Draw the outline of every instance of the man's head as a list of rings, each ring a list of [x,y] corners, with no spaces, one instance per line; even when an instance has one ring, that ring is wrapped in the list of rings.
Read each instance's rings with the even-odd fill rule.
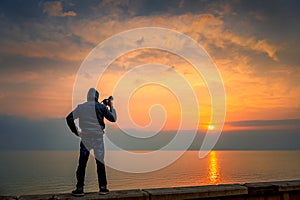
[[[87,101],[98,101],[99,96],[99,92],[94,88],[90,88],[87,95]]]

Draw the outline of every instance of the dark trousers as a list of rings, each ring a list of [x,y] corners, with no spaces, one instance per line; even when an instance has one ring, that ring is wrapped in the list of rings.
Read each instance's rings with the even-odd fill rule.
[[[85,147],[83,143],[81,141],[80,146],[80,154],[78,167],[76,172],[77,182],[77,187],[83,187],[84,185],[85,174],[87,162],[90,154],[89,150]],[[99,188],[102,186],[106,186],[107,185],[106,172],[104,163],[103,163],[99,161],[95,158],[97,167],[97,171]]]

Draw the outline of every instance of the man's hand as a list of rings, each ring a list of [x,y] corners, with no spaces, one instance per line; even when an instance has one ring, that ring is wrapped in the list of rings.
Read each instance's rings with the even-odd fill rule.
[[[109,108],[110,107],[113,107],[113,101],[111,99],[108,103]]]

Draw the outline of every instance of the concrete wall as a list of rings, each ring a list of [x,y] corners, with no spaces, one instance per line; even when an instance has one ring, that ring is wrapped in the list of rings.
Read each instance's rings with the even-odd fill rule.
[[[106,199],[115,200],[119,199],[126,200],[183,200],[185,199],[190,200],[195,199],[202,200],[206,199],[207,200],[300,200],[300,181],[281,181],[279,182],[266,182],[239,184],[216,185],[206,186],[183,187],[173,188],[142,189],[134,190],[113,191],[107,195],[99,195],[96,193],[88,193],[83,197],[74,197],[69,194],[58,194],[54,195],[50,194],[40,195],[29,195],[17,197],[4,196],[0,196],[0,200],[10,200],[14,199],[23,200],[38,200],[42,199],[53,200],[70,200],[77,199],[75,200],[84,199],[82,200],[91,199]]]

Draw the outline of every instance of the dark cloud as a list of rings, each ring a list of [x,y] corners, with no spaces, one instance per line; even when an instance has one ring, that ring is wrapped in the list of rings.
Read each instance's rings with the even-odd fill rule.
[[[78,145],[78,140],[68,129],[64,119],[57,119],[35,120],[30,120],[23,118],[14,116],[0,115],[0,124],[1,128],[0,135],[1,138],[0,143],[0,150],[72,150],[77,149]]]
[[[60,1],[49,1],[44,3],[44,7],[43,11],[49,15],[51,16],[60,17],[74,17],[78,14],[72,10],[67,11],[63,9],[62,2]]]
[[[290,39],[294,41],[289,45],[293,45],[295,41],[299,44],[300,40],[299,39],[300,27],[298,24],[300,16],[299,11],[300,3],[299,1],[291,0],[285,1],[281,0],[271,1],[273,2],[256,0],[254,1],[238,1],[234,4],[230,4],[235,15],[228,15],[225,19],[230,28],[236,31],[238,31],[246,35],[255,33],[258,37],[263,38],[267,38],[277,44],[289,43]]]
[[[70,74],[70,70],[74,69],[74,72],[76,72],[80,66],[81,62],[61,60],[55,60],[47,58],[31,58],[20,56],[6,56],[8,57],[3,57],[0,61],[0,71],[2,75],[6,72],[17,72],[21,73],[25,71],[34,71],[38,73],[40,73],[50,68],[53,70],[58,70],[60,75],[61,74],[66,74],[66,73]]]
[[[281,120],[251,120],[245,121],[229,122],[228,124],[232,126],[240,127],[249,126],[253,126],[257,127],[262,126],[274,126],[291,125],[298,125],[300,131],[300,119],[285,119]]]
[[[0,115],[0,125],[1,129],[0,136],[0,150],[78,150],[78,138],[71,133],[66,124],[65,119],[54,119],[32,120],[14,116]],[[300,150],[299,142],[300,138],[299,129],[297,130],[246,130],[226,131],[222,133],[214,149],[225,150]],[[135,138],[114,127],[108,125],[106,132],[109,139],[114,143],[120,147],[127,150],[152,150],[159,149],[169,143],[176,135],[176,131],[163,131],[152,137],[143,139],[139,138]],[[293,124],[299,124],[299,119],[294,120],[258,121],[246,121],[230,123],[239,126],[245,125],[250,126],[271,125],[278,124],[278,121],[282,124],[288,125]],[[196,136],[193,143],[190,148],[192,150],[199,150],[206,134],[200,131]],[[188,130],[185,134],[189,134]],[[141,134],[147,134],[146,132]]]
[[[136,41],[136,44],[140,46],[144,43],[144,37],[140,38],[140,39]]]
[[[291,130],[279,130],[273,129],[275,130],[248,130],[230,131],[226,131],[222,133],[214,149],[221,150],[299,150],[300,146],[300,136],[299,131]]]
[[[0,1],[0,15],[6,18],[16,22],[21,22],[25,20],[37,19],[42,17],[43,16],[43,12],[41,8],[40,0],[32,0],[28,1],[18,0],[10,1],[12,0],[4,0]]]

